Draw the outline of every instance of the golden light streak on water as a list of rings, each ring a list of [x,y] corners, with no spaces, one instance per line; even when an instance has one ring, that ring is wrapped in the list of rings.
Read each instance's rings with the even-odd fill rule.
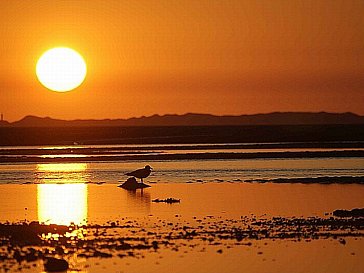
[[[82,172],[86,171],[87,167],[87,164],[85,163],[52,163],[48,164],[37,164],[37,171],[48,172],[46,173],[56,172],[60,172],[64,173],[71,172]]]
[[[51,224],[67,225],[74,224],[79,225],[86,224],[88,209],[88,187],[86,183],[85,172],[87,169],[87,164],[83,163],[62,163],[58,164],[37,164],[37,170],[40,174],[38,180],[41,184],[37,184],[37,195],[38,217],[38,221]]]
[[[69,225],[73,223],[77,225],[86,224],[87,218],[87,193],[88,189],[86,184],[39,184],[37,187],[38,219],[40,222],[64,225]]]

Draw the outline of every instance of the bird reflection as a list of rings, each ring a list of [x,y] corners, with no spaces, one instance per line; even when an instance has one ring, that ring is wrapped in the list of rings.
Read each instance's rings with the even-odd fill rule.
[[[128,212],[137,213],[149,213],[150,211],[151,197],[149,192],[147,191],[124,191],[122,192],[126,194],[126,200],[127,208]]]

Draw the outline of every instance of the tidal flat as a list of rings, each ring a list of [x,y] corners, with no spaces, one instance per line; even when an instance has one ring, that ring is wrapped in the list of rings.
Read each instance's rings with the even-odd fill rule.
[[[263,184],[218,182],[214,183],[152,184],[151,188],[133,192],[126,191],[111,184],[56,184],[0,185],[1,229],[1,270],[5,272],[43,272],[48,259],[55,258],[66,261],[68,265],[68,272],[178,272],[245,272],[319,272],[360,272],[362,267],[364,224],[364,217],[337,217],[332,213],[337,209],[350,209],[360,207],[364,189],[360,184],[343,185],[339,184],[324,185],[316,184],[282,184],[268,183]],[[152,199],[179,198],[181,203],[155,203]],[[290,259],[294,259],[301,267],[294,267]],[[13,199],[14,193],[18,196],[18,200]]]

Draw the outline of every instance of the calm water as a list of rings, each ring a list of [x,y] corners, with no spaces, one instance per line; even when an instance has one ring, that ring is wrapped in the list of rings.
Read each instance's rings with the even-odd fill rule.
[[[293,159],[285,157],[286,151],[327,151],[331,149],[311,148],[275,148],[267,151],[281,154],[281,158],[271,159],[267,158],[236,160],[196,160],[112,160],[113,155],[148,153],[162,154],[246,152],[259,153],[268,149],[247,148],[224,144],[218,147],[189,147],[176,145],[168,146],[143,146],[43,147],[8,147],[0,149],[0,157],[14,157],[12,162],[0,163],[0,207],[0,222],[36,221],[59,224],[104,224],[113,221],[133,221],[157,234],[162,231],[157,224],[165,220],[167,224],[200,225],[199,219],[207,219],[208,226],[224,222],[224,229],[233,228],[242,216],[256,217],[307,217],[316,216],[323,217],[337,209],[350,209],[363,207],[364,184],[340,184],[322,185],[318,183],[309,184],[293,183],[243,183],[247,180],[262,179],[327,177],[326,182],[335,177],[364,177],[364,158],[356,157],[297,158]],[[205,242],[186,240],[179,252],[163,248],[145,253],[144,259],[114,257],[110,259],[74,259],[73,266],[83,272],[121,272],[120,269],[130,272],[178,272],[297,272],[297,264],[300,264],[300,272],[359,272],[363,267],[363,237],[345,237],[345,246],[333,239],[294,242],[290,240],[271,240],[253,241],[251,246],[242,245],[212,244]],[[153,186],[142,191],[130,192],[116,187],[116,183],[124,182],[128,177],[123,174],[149,164],[155,169],[147,180]],[[172,197],[180,199],[181,203],[171,205],[151,202],[154,199]],[[19,156],[24,159],[39,158],[57,160],[51,163],[17,162]],[[108,160],[87,162],[81,160],[99,154],[107,155]],[[43,266],[40,262],[36,267],[30,267],[23,272],[43,272]],[[77,158],[74,163],[61,160],[68,157]],[[318,263],[325,266],[324,270],[318,268]],[[193,243],[200,247],[188,247]],[[220,255],[218,249],[224,250]]]
[[[359,177],[364,176],[364,158],[360,157],[353,158],[349,157],[311,158],[292,159],[285,157],[286,152],[299,151],[330,151],[335,149],[329,148],[282,148],[278,147],[268,149],[264,147],[260,149],[246,147],[242,144],[208,144],[202,145],[128,145],[65,146],[51,147],[47,146],[27,147],[8,147],[0,149],[1,158],[13,157],[14,161],[6,163],[0,163],[0,184],[51,183],[118,183],[127,179],[126,173],[149,164],[155,169],[147,181],[153,183],[190,183],[213,182],[243,182],[247,180],[287,178],[338,177]],[[156,154],[230,153],[259,153],[268,151],[279,153],[282,158],[271,159],[267,158],[255,159],[242,159],[238,160],[228,159],[218,160],[214,159],[202,160],[193,159],[187,160],[154,160],[149,162],[142,160],[112,160],[114,155]],[[34,158],[34,156],[41,158],[52,158],[57,161],[50,163],[37,163],[17,162],[17,158]],[[107,161],[84,162],[82,158],[102,155],[107,155]],[[76,157],[80,159],[68,163],[63,160],[71,157]]]

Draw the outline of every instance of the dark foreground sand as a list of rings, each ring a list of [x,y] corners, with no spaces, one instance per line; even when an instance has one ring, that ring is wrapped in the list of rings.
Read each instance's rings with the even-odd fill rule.
[[[42,272],[48,258],[53,257],[65,260],[69,265],[69,272],[299,272],[361,272],[364,265],[362,258],[364,254],[364,217],[336,217],[330,214],[335,209],[348,209],[360,207],[364,189],[359,185],[301,185],[208,183],[204,184],[158,184],[142,192],[128,192],[111,185],[87,185],[81,184],[65,185],[0,185],[1,196],[0,255],[1,271]],[[162,199],[169,197],[181,199],[180,203],[169,204],[151,202],[157,198]],[[42,225],[38,221],[50,223],[55,222],[59,225]],[[67,226],[71,220],[77,224]],[[53,198],[46,198],[54,192]]]

